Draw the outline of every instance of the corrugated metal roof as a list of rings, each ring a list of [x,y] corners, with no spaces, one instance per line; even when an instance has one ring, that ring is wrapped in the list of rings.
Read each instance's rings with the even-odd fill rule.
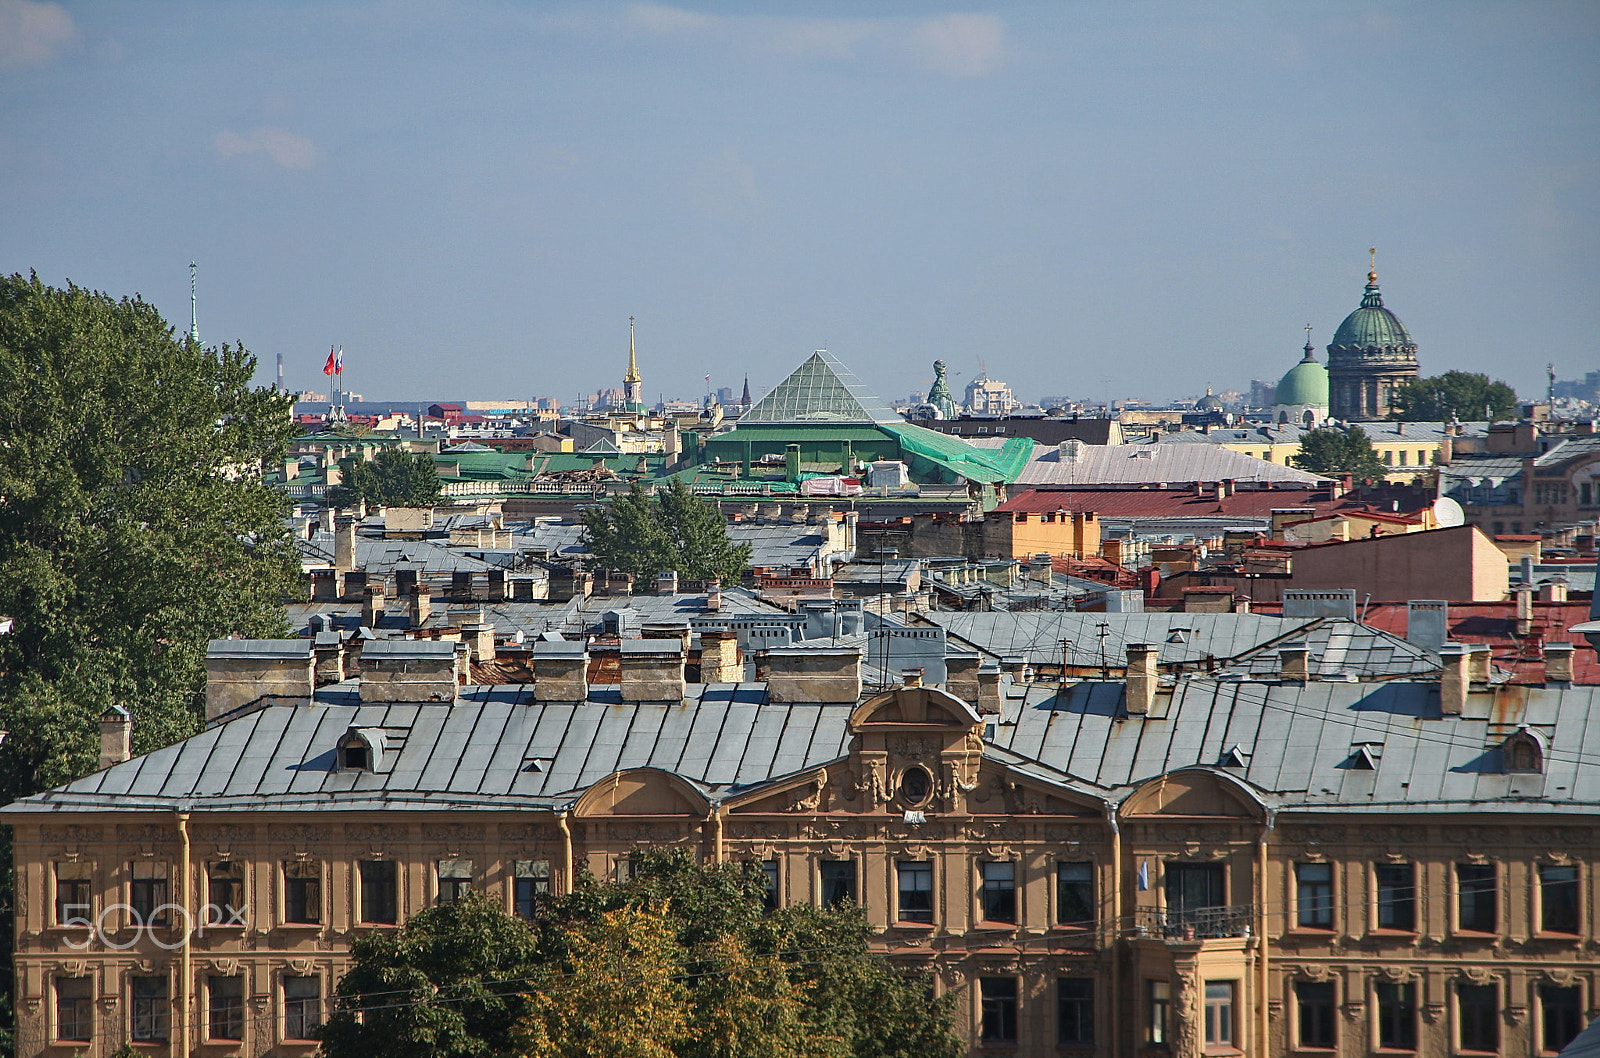
[[[1316,475],[1214,445],[1161,442],[1104,446],[1079,446],[1076,457],[1071,459],[1056,447],[1037,446],[1032,459],[1016,478],[1018,484],[1088,486],[1092,485],[1212,482],[1231,480],[1238,482],[1280,482],[1310,487],[1322,480]]]

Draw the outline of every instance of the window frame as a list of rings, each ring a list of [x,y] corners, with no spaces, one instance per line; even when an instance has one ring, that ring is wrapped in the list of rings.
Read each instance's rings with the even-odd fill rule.
[[[206,862],[206,887],[207,903],[204,911],[206,928],[246,928],[248,911],[245,895],[247,891],[246,866],[241,860],[220,860]],[[228,891],[220,903],[217,898],[219,885]],[[229,873],[218,874],[217,869],[226,867]],[[220,918],[213,917],[219,912],[225,917]]]
[[[1454,1031],[1457,1052],[1473,1054],[1496,1054],[1500,1052],[1504,1034],[1501,1025],[1501,1001],[1499,984],[1493,981],[1483,984],[1468,980],[1457,979],[1451,988],[1452,1002],[1455,1008]],[[1487,1031],[1492,1038],[1487,1041],[1478,1037],[1480,1031]],[[1468,991],[1474,994],[1470,1007],[1473,1013],[1469,1019]],[[1486,1007],[1483,1001],[1486,996],[1488,1001]]]
[[[282,1000],[283,1020],[283,1040],[288,1041],[313,1041],[315,1037],[303,1031],[308,1028],[314,1032],[323,1022],[322,1012],[323,990],[321,976],[314,973],[306,975],[283,974],[280,978],[279,991]],[[290,996],[290,982],[313,982],[316,994],[305,996]],[[294,1034],[291,1027],[297,1023],[303,1034]],[[307,1004],[315,1004],[308,1015],[312,1020],[308,1023]]]
[[[1339,1038],[1338,1023],[1338,989],[1335,981],[1298,980],[1293,982],[1292,992],[1295,1001],[1294,1028],[1296,1046],[1303,1050],[1337,1050]],[[1320,1022],[1315,1033],[1306,1033],[1307,1011],[1314,1011],[1316,1020]],[[1314,998],[1308,998],[1307,993],[1316,988],[1319,994]]]
[[[171,883],[171,869],[169,864],[160,860],[135,860],[130,862],[128,881],[128,908],[129,926],[153,929],[163,929],[170,925]]]
[[[1417,1023],[1419,1011],[1417,982],[1399,982],[1373,981],[1373,1030],[1375,1046],[1381,1050],[1412,1052],[1417,1051],[1418,1032]],[[1384,1034],[1391,1017],[1394,1027],[1401,1029],[1405,1038],[1399,1042],[1385,1041]],[[1385,991],[1393,992],[1394,1001],[1385,1001]]]
[[[1057,1046],[1067,1048],[1092,1046],[1096,1043],[1095,1028],[1095,1007],[1096,993],[1094,976],[1067,975],[1056,978],[1057,1006]],[[1067,986],[1071,982],[1075,988],[1082,986],[1083,995],[1069,995]],[[1074,1029],[1073,1033],[1068,1033],[1069,1025]]]
[[[1164,978],[1146,978],[1143,987],[1144,1028],[1143,1034],[1145,1045],[1165,1047],[1170,1044],[1172,1013],[1171,980]]]
[[[168,1043],[171,1038],[171,979],[165,975],[130,975],[129,980],[129,1039],[136,1043]],[[148,983],[159,984],[160,995],[141,995],[139,993],[142,986],[149,988]]]
[[[1092,929],[1098,924],[1097,880],[1094,861],[1062,861],[1056,863],[1056,894],[1055,920],[1058,927],[1082,929]],[[1067,918],[1069,903],[1081,906],[1087,914],[1081,918]],[[1065,878],[1068,869],[1076,870],[1082,869],[1084,877],[1077,879]],[[1069,900],[1069,893],[1075,889],[1080,891]]]
[[[1335,926],[1333,912],[1335,905],[1335,873],[1332,862],[1324,861],[1296,862],[1293,866],[1293,875],[1295,906],[1295,929],[1321,932],[1332,932]],[[1320,880],[1309,879],[1304,875],[1319,871],[1326,876]]]
[[[1396,933],[1413,934],[1417,932],[1418,915],[1416,878],[1417,874],[1416,864],[1410,861],[1399,863],[1373,863],[1372,881],[1374,897],[1373,926],[1376,931]],[[1397,909],[1403,908],[1409,922],[1409,926],[1387,925],[1383,923],[1385,906]],[[1383,871],[1406,871],[1406,884],[1398,886],[1387,885],[1383,878]],[[1385,893],[1404,894],[1385,900]]]
[[[822,859],[818,861],[818,904],[823,907],[841,906],[847,901],[852,904],[858,904],[858,867],[854,856],[838,860]],[[836,888],[841,882],[848,883],[848,892],[841,894],[836,893]]]
[[[280,867],[283,884],[280,924],[292,927],[319,927],[323,925],[323,869],[320,861],[308,860],[285,860]],[[302,917],[292,917],[297,906],[301,909]]]
[[[518,860],[514,862],[510,890],[512,916],[531,922],[540,897],[551,893],[551,865],[548,859]]]
[[[79,929],[94,928],[94,914],[93,867],[80,861],[59,861],[53,865],[54,898],[52,902],[53,926],[60,928]],[[86,908],[86,917],[74,917],[64,914],[64,908]],[[67,903],[64,898],[63,883],[73,888],[73,902]],[[64,867],[71,871],[71,876],[64,876],[62,872]],[[81,903],[75,898],[81,897]]]
[[[52,978],[52,1012],[51,1040],[66,1043],[89,1043],[93,1041],[96,1027],[95,1010],[95,984],[93,975],[54,974]],[[83,995],[65,995],[62,986],[69,982],[74,983],[75,989],[81,988]],[[73,1007],[70,1019],[63,1016],[64,1003],[71,1003]],[[66,1035],[64,1028],[70,1020],[75,1035]]]
[[[471,860],[457,859],[438,860],[435,865],[435,905],[442,906],[458,903],[474,890],[475,866]],[[447,876],[446,869],[451,872]]]
[[[1538,1049],[1536,1053],[1543,1055],[1556,1055],[1585,1029],[1584,989],[1577,981],[1569,985],[1560,985],[1553,981],[1538,981],[1535,990],[1535,996],[1538,1006],[1537,1027],[1538,1038],[1535,1042]],[[1547,1000],[1547,993],[1554,992],[1569,993],[1573,1001],[1568,1012],[1574,1020],[1567,1038],[1553,1043],[1551,1037],[1551,1008]]]
[[[1019,1041],[1020,990],[1016,976],[979,976],[979,1044],[1013,1044]]]
[[[1237,1010],[1239,983],[1236,979],[1204,980],[1202,987],[1202,1046],[1207,1053],[1227,1053],[1238,1050],[1238,1026]]]
[[[931,925],[934,920],[934,894],[933,865],[931,860],[905,860],[895,859],[894,864],[895,889],[894,924]],[[908,887],[907,881],[921,881],[925,884]],[[914,895],[914,899],[908,903],[907,893]],[[927,906],[912,906],[917,904],[924,904]]]
[[[243,974],[210,974],[206,980],[206,1006],[205,1039],[234,1044],[243,1041],[245,1020],[244,1009],[245,991]],[[216,984],[219,980],[234,982],[238,990],[237,995],[219,995]],[[225,1025],[224,1033],[218,1033],[219,1014]],[[230,1026],[237,1033],[233,1035],[224,1034]],[[218,1000],[234,1001],[223,1006]]]
[[[1456,932],[1487,936],[1498,935],[1501,921],[1500,906],[1500,872],[1498,863],[1480,863],[1461,861],[1453,864],[1452,877],[1454,892],[1453,913]],[[1488,886],[1482,886],[1483,877],[1473,881],[1470,889],[1464,872],[1487,871]],[[1487,898],[1488,916],[1488,928],[1484,928],[1480,901]],[[1474,913],[1468,922],[1469,896],[1471,900],[1471,909]]]
[[[385,858],[360,860],[357,864],[358,896],[356,909],[358,925],[366,926],[388,926],[399,925],[399,868],[397,860]],[[387,917],[381,916],[387,911]]]
[[[1018,898],[1018,878],[1017,861],[1009,859],[979,861],[979,923],[1012,926],[1019,925],[1020,902]],[[1007,904],[1009,904],[1009,917],[1005,917]]]
[[[1583,932],[1583,902],[1582,898],[1583,872],[1577,863],[1560,864],[1540,863],[1535,868],[1536,881],[1538,933],[1543,936],[1580,938]],[[1553,902],[1550,898],[1550,890],[1558,886],[1569,891],[1565,903],[1569,904],[1571,917],[1569,923],[1559,923],[1554,928],[1550,923]],[[1548,881],[1545,874],[1559,871],[1570,871],[1570,878],[1552,883]],[[1572,928],[1559,928],[1568,924]]]

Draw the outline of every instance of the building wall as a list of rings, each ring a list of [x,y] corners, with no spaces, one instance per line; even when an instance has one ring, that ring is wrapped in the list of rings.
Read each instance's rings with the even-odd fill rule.
[[[1314,589],[1356,588],[1359,598],[1369,594],[1377,600],[1442,599],[1493,601],[1504,599],[1509,588],[1509,575],[1504,554],[1474,526],[1457,527],[1312,547],[1293,553],[1291,587]]]

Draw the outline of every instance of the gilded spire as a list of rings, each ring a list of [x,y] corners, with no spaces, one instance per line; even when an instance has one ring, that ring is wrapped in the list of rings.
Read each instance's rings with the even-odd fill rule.
[[[1377,277],[1375,259],[1376,252],[1375,247],[1369,247],[1370,263],[1368,281],[1370,285],[1376,285],[1377,281]]]
[[[630,344],[628,369],[624,379],[624,383],[638,383],[642,381],[639,375],[637,367],[634,334],[634,317],[630,315]]]

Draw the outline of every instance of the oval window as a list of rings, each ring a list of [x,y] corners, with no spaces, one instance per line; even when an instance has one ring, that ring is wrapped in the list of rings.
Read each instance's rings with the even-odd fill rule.
[[[901,795],[906,802],[914,805],[923,803],[930,795],[932,783],[931,777],[926,769],[920,766],[915,766],[905,770],[902,775],[900,786]]]

